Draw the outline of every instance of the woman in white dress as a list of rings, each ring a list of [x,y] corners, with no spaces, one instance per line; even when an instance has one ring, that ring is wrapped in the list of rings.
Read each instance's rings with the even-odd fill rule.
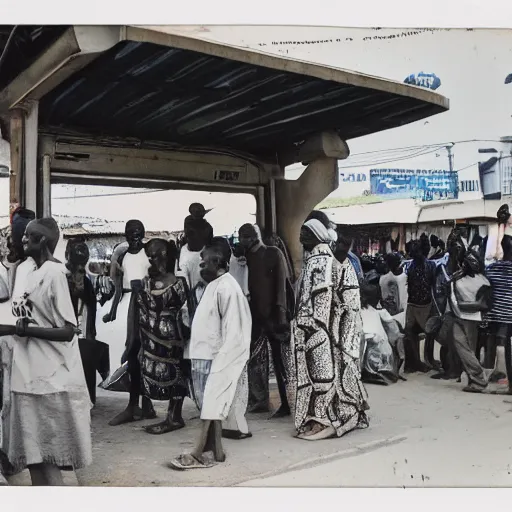
[[[70,296],[65,266],[54,258],[53,254],[59,238],[59,230],[55,221],[49,218],[33,221],[28,225],[24,239],[24,253],[29,257],[24,265],[28,268],[33,263],[32,270],[28,270],[25,282],[16,279],[12,308],[14,317],[18,319],[16,326],[0,326],[0,335],[11,335],[12,362],[9,383],[8,403],[4,410],[5,415],[3,423],[6,430],[3,442],[9,461],[16,473],[28,467],[33,485],[64,485],[60,468],[80,469],[92,463],[90,415],[91,404],[86,384],[79,351],[75,315]],[[24,289],[22,293],[18,293],[22,284]]]

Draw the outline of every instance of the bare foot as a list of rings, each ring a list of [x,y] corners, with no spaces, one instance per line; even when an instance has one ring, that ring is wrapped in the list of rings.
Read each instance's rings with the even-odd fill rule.
[[[110,426],[117,426],[123,424],[132,422],[139,421],[143,418],[143,412],[141,408],[137,406],[128,406],[125,410],[112,419],[109,423]]]

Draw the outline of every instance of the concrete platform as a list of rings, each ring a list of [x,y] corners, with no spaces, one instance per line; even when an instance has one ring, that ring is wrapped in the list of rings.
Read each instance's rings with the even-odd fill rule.
[[[199,421],[197,411],[191,401],[187,401],[184,411],[187,428],[161,436],[152,436],[141,430],[142,422],[118,427],[108,427],[108,420],[125,407],[128,395],[100,391],[97,405],[93,412],[93,436],[94,462],[89,468],[73,473],[65,473],[65,485],[98,486],[219,486],[248,485],[290,485],[289,480],[284,482],[280,478],[313,468],[346,463],[354,467],[354,478],[327,480],[320,478],[310,481],[306,485],[373,485],[370,473],[357,470],[358,460],[364,461],[364,469],[384,450],[400,450],[399,446],[407,446],[413,451],[418,434],[425,444],[423,449],[435,459],[442,461],[448,445],[436,442],[449,431],[452,440],[458,440],[460,447],[477,432],[493,435],[495,428],[498,442],[504,434],[512,417],[503,396],[466,394],[462,392],[463,384],[432,380],[426,375],[412,375],[407,382],[402,382],[386,387],[368,386],[371,408],[369,429],[350,433],[343,438],[312,442],[295,439],[292,419],[268,420],[266,415],[249,415],[248,419],[253,438],[241,441],[224,440],[228,461],[214,468],[195,471],[177,472],[167,468],[165,463],[180,453],[191,449],[198,434]],[[26,472],[10,480],[11,485],[31,485]],[[165,414],[165,403],[157,403],[159,418]],[[459,474],[458,483],[464,485],[464,474]],[[273,402],[276,406],[277,392],[272,389]],[[474,480],[468,477],[468,486]]]

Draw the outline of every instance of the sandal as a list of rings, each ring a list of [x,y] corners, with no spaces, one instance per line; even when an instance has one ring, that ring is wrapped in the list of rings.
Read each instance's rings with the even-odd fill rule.
[[[210,468],[216,465],[212,462],[197,458],[190,454],[183,454],[172,460],[167,466],[172,469],[181,471],[189,469],[193,469]]]
[[[249,433],[244,433],[240,431],[236,430],[223,429],[222,432],[222,437],[228,439],[237,440],[241,440],[245,439],[252,438],[252,433],[248,432]]]

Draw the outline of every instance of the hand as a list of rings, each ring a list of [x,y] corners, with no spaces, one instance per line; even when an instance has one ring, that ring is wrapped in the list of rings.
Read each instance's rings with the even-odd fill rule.
[[[116,314],[113,312],[111,312],[105,315],[104,314],[103,321],[104,323],[108,323],[112,322],[116,320]]]
[[[17,321],[15,329],[15,334],[20,337],[27,337],[27,328],[30,323],[31,323],[29,319],[27,318],[22,318]]]

